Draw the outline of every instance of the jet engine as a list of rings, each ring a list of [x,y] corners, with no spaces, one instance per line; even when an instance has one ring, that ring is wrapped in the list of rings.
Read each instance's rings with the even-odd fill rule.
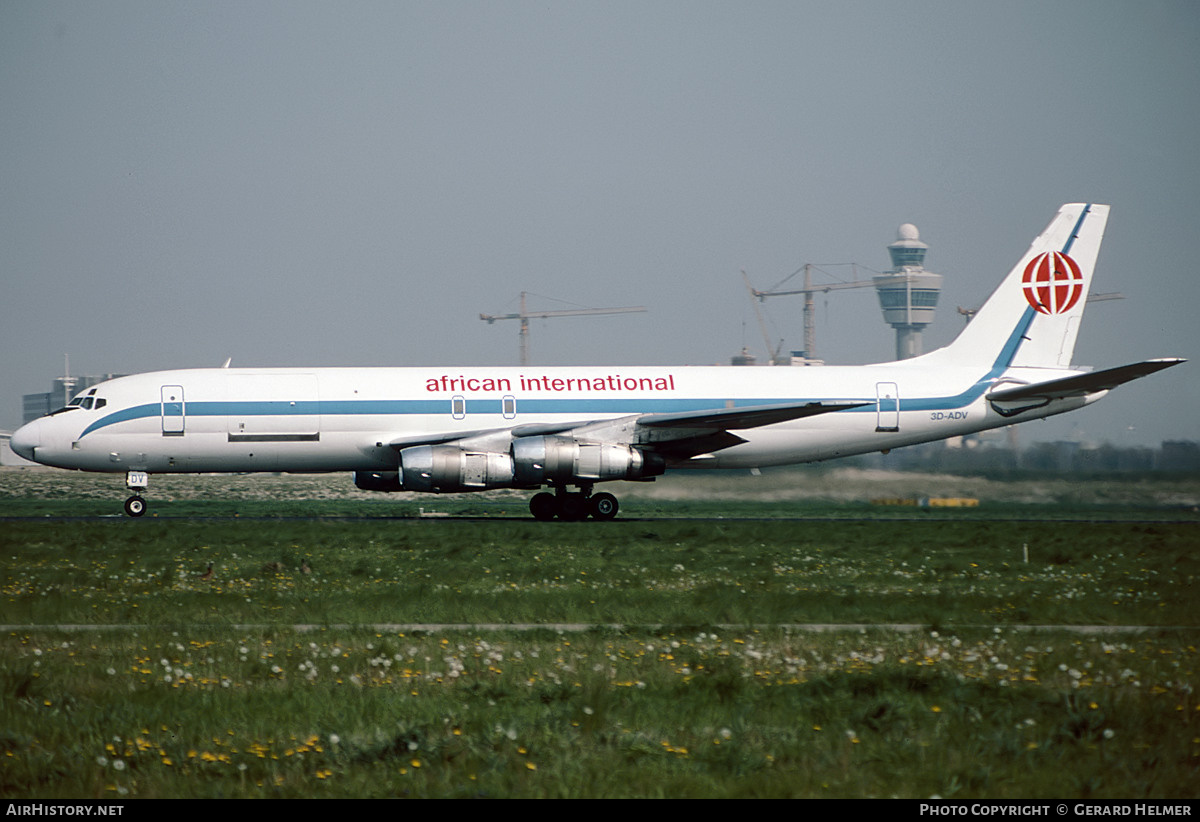
[[[623,444],[586,442],[558,435],[515,438],[509,452],[467,450],[452,444],[416,446],[399,451],[400,471],[356,472],[354,476],[356,486],[367,491],[467,492],[501,488],[536,488],[546,484],[583,485],[612,480],[636,480],[660,475],[666,470],[663,457]]]
[[[551,436],[520,437],[512,443],[512,456],[515,482],[521,486],[538,486],[546,483],[577,484],[613,480],[635,480],[659,475],[665,472],[665,462],[662,457],[623,444],[586,442],[567,437]]]
[[[513,459],[509,453],[464,450],[454,445],[435,445],[406,448],[400,451],[401,483],[405,491],[458,492],[514,487]]]

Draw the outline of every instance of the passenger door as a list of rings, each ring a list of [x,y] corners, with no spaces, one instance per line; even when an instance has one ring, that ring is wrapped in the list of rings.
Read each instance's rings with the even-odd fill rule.
[[[185,407],[183,387],[178,385],[163,385],[161,389],[160,397],[161,405],[161,419],[162,435],[167,436],[183,436],[185,432]]]
[[[899,394],[897,384],[892,382],[878,382],[877,387],[877,432],[899,432]]]

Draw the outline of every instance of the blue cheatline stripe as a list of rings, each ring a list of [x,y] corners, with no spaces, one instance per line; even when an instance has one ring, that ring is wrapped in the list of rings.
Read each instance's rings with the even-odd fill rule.
[[[992,368],[983,379],[990,379],[998,375],[1008,368],[1020,347],[1031,324],[1036,314],[1032,306],[1028,306],[1025,310],[993,364]]]
[[[186,417],[322,416],[412,416],[416,415],[451,416],[451,400],[442,400],[410,400],[333,401],[285,402],[189,402],[186,407]],[[575,415],[585,418],[590,415],[623,415],[701,411],[727,408],[727,400],[707,398],[679,399],[542,399],[517,400],[517,412],[522,417],[543,414]],[[970,404],[989,387],[990,383],[985,377],[960,394],[946,397],[900,399],[900,411],[955,409]],[[151,403],[126,408],[107,415],[88,426],[80,435],[80,439],[95,431],[124,422],[161,416],[161,403]],[[818,402],[825,398],[802,398],[786,397],[742,399],[733,402],[733,408]],[[502,415],[502,400],[468,400],[467,416]],[[866,405],[839,413],[874,413],[875,397],[858,399]]]
[[[160,415],[161,403],[155,403],[129,407],[107,415],[89,425],[80,435],[80,439],[98,429],[123,422],[148,417]]]
[[[1073,229],[1071,234],[1062,250],[1062,254],[1068,254],[1074,242],[1077,237],[1082,226],[1091,209],[1093,204],[1089,203],[1085,206]]]

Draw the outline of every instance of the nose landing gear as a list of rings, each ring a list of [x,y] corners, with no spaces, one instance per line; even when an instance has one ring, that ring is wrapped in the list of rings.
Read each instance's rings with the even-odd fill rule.
[[[147,507],[146,502],[142,494],[148,487],[149,473],[142,471],[128,471],[126,479],[126,484],[128,489],[134,493],[124,501],[124,512],[131,517],[140,517],[144,515]]]

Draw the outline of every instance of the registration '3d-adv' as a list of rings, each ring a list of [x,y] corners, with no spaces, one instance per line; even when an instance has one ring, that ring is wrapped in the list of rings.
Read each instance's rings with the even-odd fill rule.
[[[592,493],[597,482],[651,479],[675,468],[744,469],[830,459],[948,438],[1055,415],[1085,406],[1124,383],[1185,361],[1171,357],[1089,372],[1071,368],[1071,358],[1110,208],[1102,204],[1068,204],[1063,207],[952,344],[913,359],[865,366],[790,368],[699,367],[415,368],[223,368],[165,371],[118,378],[88,388],[66,406],[20,428],[11,439],[12,450],[29,460],[63,468],[126,474],[128,515],[143,515],[149,476],[156,473],[241,472],[352,472],[358,488],[377,491],[466,492],[502,488],[538,490],[529,506],[536,519],[612,519],[619,507],[612,493]]]

